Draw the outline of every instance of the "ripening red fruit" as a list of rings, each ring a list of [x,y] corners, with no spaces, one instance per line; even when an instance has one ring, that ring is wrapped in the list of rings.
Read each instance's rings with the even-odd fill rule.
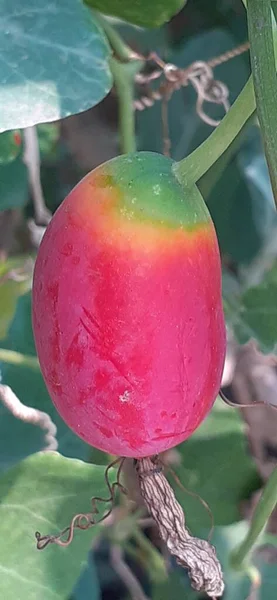
[[[216,234],[208,211],[196,187],[188,193],[179,183],[172,160],[158,154],[143,152],[118,157],[95,169],[80,182],[57,210],[43,238],[36,262],[33,292],[33,323],[36,346],[44,378],[51,397],[60,415],[77,434],[93,446],[113,454],[138,458],[158,453],[176,445],[191,435],[210,410],[220,387],[225,354],[225,329],[221,297],[221,267]]]

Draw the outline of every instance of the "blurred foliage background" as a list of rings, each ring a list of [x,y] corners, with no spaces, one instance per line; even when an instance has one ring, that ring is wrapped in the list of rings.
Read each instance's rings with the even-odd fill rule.
[[[31,324],[31,287],[33,263],[45,223],[36,223],[24,157],[23,131],[19,128],[0,134],[0,369],[2,383],[10,386],[23,403],[47,412],[57,426],[60,458],[34,454],[44,448],[44,434],[39,428],[16,419],[0,404],[0,509],[3,513],[0,523],[0,588],[4,600],[122,600],[130,596],[111,563],[110,547],[114,540],[122,545],[126,560],[140,581],[147,596],[156,600],[185,597],[190,600],[201,596],[190,590],[186,574],[173,563],[167,580],[160,568],[155,569],[149,543],[160,549],[151,527],[144,530],[144,545],[126,524],[110,535],[109,530],[79,533],[68,550],[56,547],[37,553],[33,531],[65,527],[74,512],[81,512],[91,496],[102,492],[104,468],[110,458],[89,447],[72,433],[58,416],[49,398],[37,363]],[[201,188],[215,223],[221,250],[223,270],[223,291],[229,340],[224,383],[225,390],[236,404],[260,400],[277,405],[275,350],[277,338],[276,300],[277,294],[277,219],[257,120],[254,116],[224,169],[205,178]],[[273,469],[277,455],[276,429],[277,414],[269,407],[235,410],[218,400],[210,416],[191,438],[166,457],[185,486],[208,502],[214,516],[215,532],[213,540],[225,568],[226,584],[225,600],[244,600],[250,592],[250,580],[243,574],[231,572],[228,565],[229,552],[243,537],[260,489]],[[41,161],[41,183],[48,210],[53,212],[82,176],[99,164],[119,153],[117,98],[113,88],[104,100],[89,110],[37,127]],[[154,51],[166,61],[184,68],[196,60],[207,60],[232,49],[247,40],[246,14],[240,0],[191,0],[168,24],[152,29],[142,29],[115,19],[112,23],[131,47],[144,54]],[[175,93],[169,103],[169,126],[172,158],[179,160],[196,148],[211,133],[212,128],[200,120],[195,110],[196,92],[189,86]],[[263,577],[258,598],[270,600],[276,597],[277,573],[276,539],[277,519],[274,513],[254,559]],[[136,114],[138,149],[162,152],[161,104],[157,101],[152,107]],[[231,104],[238,95],[250,74],[249,54],[245,53],[215,68],[215,77],[228,85]],[[172,484],[184,509],[189,527],[195,535],[207,534],[209,518],[200,502],[180,490],[173,477]],[[220,107],[211,106],[210,113],[215,119],[223,116]]]

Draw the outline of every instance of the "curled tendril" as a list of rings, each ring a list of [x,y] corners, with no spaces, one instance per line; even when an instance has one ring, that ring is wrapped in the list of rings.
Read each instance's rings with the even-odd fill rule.
[[[37,541],[37,549],[42,550],[50,544],[55,544],[66,548],[72,541],[75,529],[86,530],[93,526],[102,522],[110,515],[114,507],[116,490],[119,489],[123,494],[127,494],[127,489],[120,483],[120,478],[125,459],[126,458],[118,458],[107,466],[105,473],[105,480],[110,496],[107,498],[98,497],[96,496],[91,499],[92,510],[87,513],[79,513],[73,517],[69,526],[56,535],[46,535],[42,536],[39,531],[35,532],[35,537]],[[98,501],[110,505],[108,511],[99,519],[94,518],[99,512],[97,505]],[[115,482],[112,485],[109,480],[109,470],[118,464],[119,464],[117,472],[117,477]]]
[[[172,467],[171,467],[167,464],[165,464],[159,457],[159,459],[165,470],[168,470],[171,474],[179,488],[187,494],[195,498],[201,503],[203,507],[207,512],[209,516],[211,524],[210,529],[210,531],[208,537],[208,541],[210,542],[212,538],[214,530],[214,519],[212,511],[210,507],[206,501],[198,494],[197,493],[187,489],[182,483]]]
[[[222,389],[220,389],[219,394],[220,398],[222,399],[224,403],[231,407],[238,408],[253,408],[259,406],[259,407],[264,406],[264,407],[269,406],[274,409],[277,410],[277,406],[276,406],[272,404],[267,404],[266,402],[262,401],[255,401],[252,403],[245,403],[247,404],[237,403],[232,401],[223,393]]]

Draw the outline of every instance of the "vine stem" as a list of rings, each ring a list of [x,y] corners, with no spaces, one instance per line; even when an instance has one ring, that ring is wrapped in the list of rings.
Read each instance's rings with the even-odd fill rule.
[[[40,372],[39,362],[37,358],[38,357],[26,355],[19,352],[7,349],[0,348],[0,360],[6,363],[25,367],[34,369]]]
[[[276,96],[277,98],[277,87],[272,26],[271,0],[248,0],[247,5],[248,28],[250,44],[250,53],[256,102],[263,143],[266,157],[276,206],[277,206],[277,137],[276,133],[277,113]]]
[[[136,151],[135,117],[134,104],[133,106],[134,86],[134,80],[135,74],[139,72],[143,64],[142,60],[134,60],[127,63],[123,63],[113,57],[110,60],[110,66],[117,92],[119,105],[119,124],[121,143],[121,149],[123,153],[130,153]]]
[[[131,60],[139,57],[123,40],[120,35],[108,21],[104,16],[99,13],[94,13],[94,17],[104,31],[112,49],[116,57],[122,62],[127,62]]]
[[[136,152],[136,146],[135,123],[134,98],[134,82],[135,76],[141,69],[144,63],[141,56],[131,49],[123,40],[120,35],[103,15],[96,13],[96,19],[102,29],[103,29],[110,44],[113,54],[110,60],[110,66],[115,86],[117,91],[119,106],[119,125],[121,144],[121,151],[124,153]]]
[[[50,416],[46,413],[35,408],[23,404],[10,387],[0,383],[0,399],[3,404],[13,416],[23,422],[35,425],[41,428],[45,433],[45,446],[43,451],[56,451],[58,448],[58,442],[56,438],[57,428]]]
[[[236,570],[240,570],[245,569],[247,561],[248,561],[251,554],[266,526],[269,518],[277,502],[277,467],[275,467],[263,490],[262,494],[256,507],[247,533],[244,540],[242,542],[232,553],[231,558],[231,565]]]

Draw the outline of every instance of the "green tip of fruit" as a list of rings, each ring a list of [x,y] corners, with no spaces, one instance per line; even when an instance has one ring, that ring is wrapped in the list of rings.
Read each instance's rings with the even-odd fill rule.
[[[204,201],[195,184],[188,189],[180,183],[173,169],[174,161],[160,154],[149,152],[138,152],[131,154],[118,156],[100,167],[103,175],[103,186],[110,186],[118,191],[120,196],[120,209],[126,211],[129,219],[160,223],[172,227],[194,228],[194,226],[210,221],[210,216]]]

